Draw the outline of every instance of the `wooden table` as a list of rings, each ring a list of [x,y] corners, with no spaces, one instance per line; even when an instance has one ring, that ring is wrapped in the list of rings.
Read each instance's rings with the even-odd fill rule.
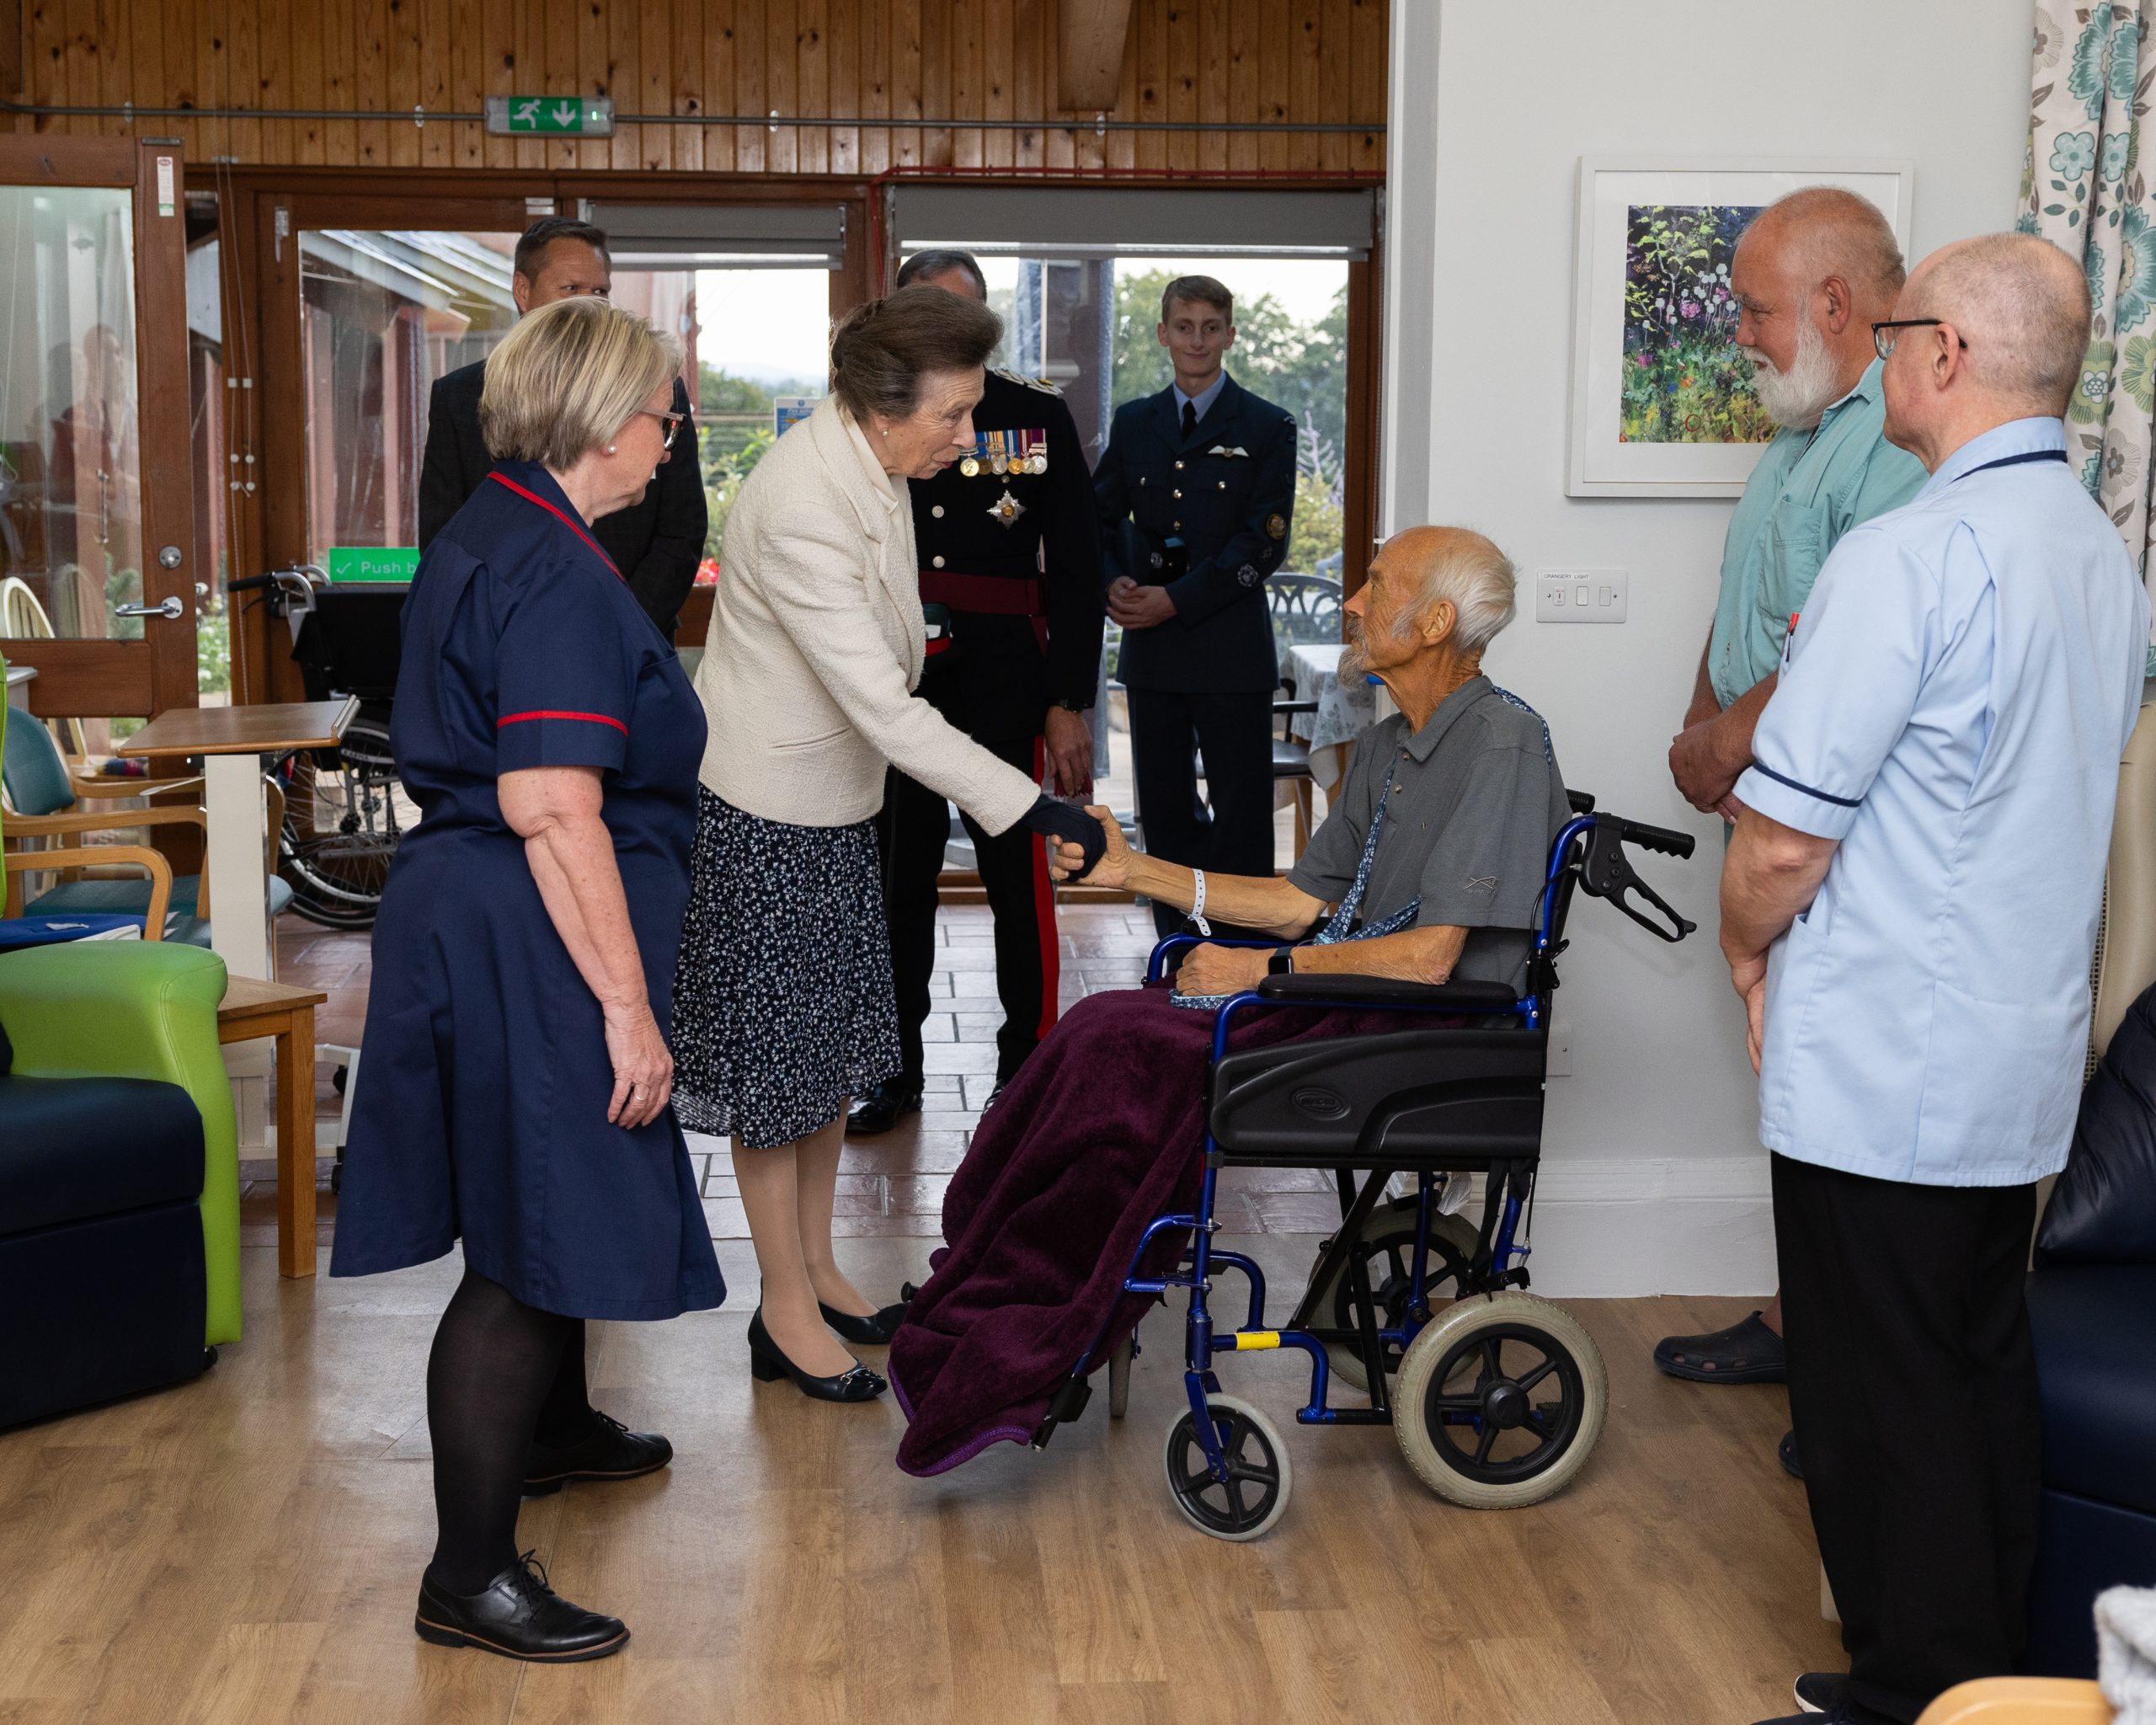
[[[276,1154],[278,1167],[278,1247],[280,1274],[288,1279],[316,1274],[316,1151],[314,1122],[314,1009],[328,999],[326,993],[239,976],[230,976],[217,1015],[220,1044],[273,1037],[276,1082]]]
[[[298,750],[334,748],[358,707],[355,698],[333,701],[167,710],[122,744],[116,752],[134,757],[203,757],[207,834],[205,869],[211,900],[211,944],[233,978],[268,979],[273,972],[264,906],[266,895],[262,778],[265,761]]]

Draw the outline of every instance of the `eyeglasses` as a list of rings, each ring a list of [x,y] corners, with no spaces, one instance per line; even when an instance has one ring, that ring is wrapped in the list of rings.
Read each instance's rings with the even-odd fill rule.
[[[662,411],[640,408],[636,411],[660,419],[665,427],[665,433],[662,448],[670,452],[685,416],[670,411]]]
[[[1945,326],[1945,320],[1935,317],[1876,322],[1870,325],[1876,354],[1882,361],[1890,357],[1897,343],[1898,338],[1895,332],[1906,328]],[[1967,350],[1969,344],[1956,334],[1956,341],[1960,349]]]

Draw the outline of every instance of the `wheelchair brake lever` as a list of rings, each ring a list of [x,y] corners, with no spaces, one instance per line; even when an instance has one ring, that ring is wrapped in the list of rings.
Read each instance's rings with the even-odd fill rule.
[[[1623,913],[1665,942],[1676,943],[1696,930],[1696,925],[1685,918],[1636,873],[1625,852],[1622,832],[1614,824],[1598,821],[1588,836],[1581,867],[1581,884],[1592,895],[1605,898]],[[1636,892],[1668,919],[1666,924],[1647,916],[1629,900]]]

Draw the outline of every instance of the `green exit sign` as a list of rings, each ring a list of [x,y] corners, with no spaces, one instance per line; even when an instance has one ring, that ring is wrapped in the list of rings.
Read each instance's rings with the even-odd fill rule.
[[[332,547],[327,553],[327,569],[332,583],[370,582],[408,582],[414,577],[420,554],[415,547]]]
[[[524,95],[485,99],[486,129],[494,135],[536,135],[610,137],[614,131],[614,109],[611,98]]]

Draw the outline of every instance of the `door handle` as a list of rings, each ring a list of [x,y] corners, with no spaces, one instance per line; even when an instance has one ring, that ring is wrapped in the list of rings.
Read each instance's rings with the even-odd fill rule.
[[[157,605],[122,604],[114,607],[114,616],[120,617],[155,617],[172,621],[179,621],[184,614],[183,601],[176,595],[168,597]]]

